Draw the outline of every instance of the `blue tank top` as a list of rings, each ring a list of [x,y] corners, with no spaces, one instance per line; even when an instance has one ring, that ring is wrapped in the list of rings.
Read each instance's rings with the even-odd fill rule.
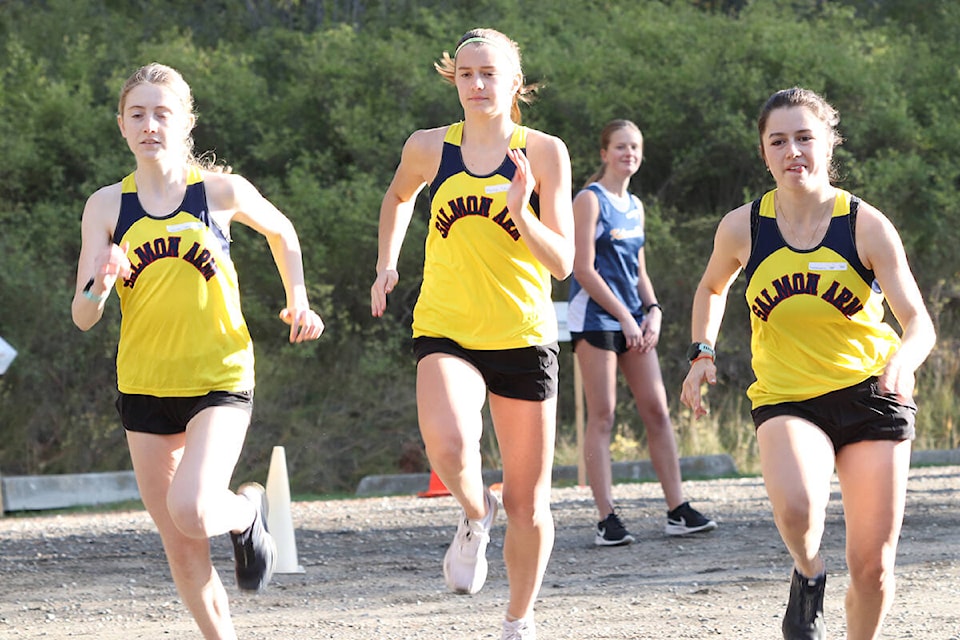
[[[629,204],[625,210],[618,209],[607,195],[607,191],[595,182],[586,187],[595,194],[599,203],[599,214],[595,238],[595,268],[617,298],[628,308],[639,323],[643,317],[643,304],[638,291],[639,250],[644,246],[645,239],[641,204],[635,196],[628,194]],[[568,329],[573,332],[594,331],[621,331],[620,322],[599,304],[593,300],[573,276],[570,287],[568,313]]]

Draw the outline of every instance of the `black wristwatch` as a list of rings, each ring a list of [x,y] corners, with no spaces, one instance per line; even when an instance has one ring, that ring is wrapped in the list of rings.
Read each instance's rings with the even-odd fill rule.
[[[701,356],[707,356],[714,360],[716,355],[714,348],[704,343],[698,342],[693,342],[687,350],[687,356],[688,362],[692,363],[696,359]]]

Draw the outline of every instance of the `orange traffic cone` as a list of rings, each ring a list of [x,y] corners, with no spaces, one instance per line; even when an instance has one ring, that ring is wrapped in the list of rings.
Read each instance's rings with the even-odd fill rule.
[[[447,496],[452,495],[432,469],[431,472],[428,489],[417,494],[420,497],[434,497]]]

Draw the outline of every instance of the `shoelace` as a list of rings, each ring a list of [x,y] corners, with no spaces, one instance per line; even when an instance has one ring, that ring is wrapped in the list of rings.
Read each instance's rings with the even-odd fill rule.
[[[800,606],[802,619],[805,624],[814,624],[818,613],[818,594],[816,590],[817,581],[813,578],[804,578],[804,585]]]
[[[469,548],[470,549],[468,553],[476,553],[477,548],[482,540],[481,532],[476,532],[471,525],[471,521],[465,517],[464,522],[465,533],[463,534],[460,546],[461,552]]]
[[[534,628],[532,624],[529,624],[527,619],[519,619],[514,621],[505,621],[503,626],[504,632],[504,637],[508,640],[522,640],[527,636],[525,632],[530,631],[532,632]]]

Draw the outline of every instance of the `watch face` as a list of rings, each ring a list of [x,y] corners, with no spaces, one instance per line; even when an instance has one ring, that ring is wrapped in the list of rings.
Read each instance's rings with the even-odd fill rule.
[[[688,361],[692,361],[700,355],[705,353],[712,357],[714,353],[713,349],[702,343],[696,342],[691,344],[688,349],[687,356]]]

